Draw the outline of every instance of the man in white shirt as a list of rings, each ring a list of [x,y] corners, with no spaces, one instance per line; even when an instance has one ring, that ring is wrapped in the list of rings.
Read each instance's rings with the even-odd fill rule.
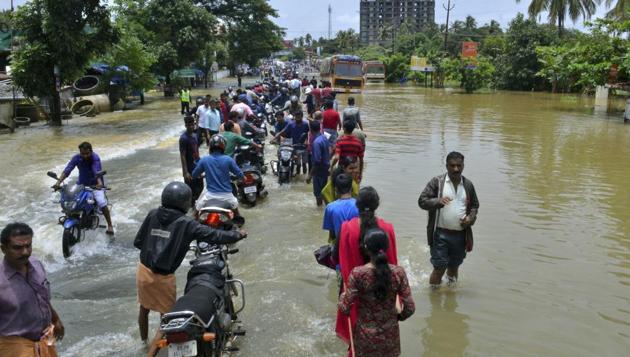
[[[446,161],[447,174],[436,176],[429,182],[421,194],[418,201],[420,207],[428,211],[429,219],[427,230],[431,256],[431,262],[434,268],[430,278],[430,283],[433,288],[439,287],[445,271],[449,283],[456,283],[458,276],[458,268],[462,264],[467,252],[471,252],[473,247],[473,237],[471,227],[476,221],[479,204],[474,186],[471,181],[462,176],[464,165],[464,156],[460,153],[455,151],[448,154]]]
[[[204,105],[199,106],[196,113],[197,120],[198,126],[198,134],[199,146],[203,141],[209,146],[209,140],[211,136],[209,132],[210,124],[210,116],[212,112],[212,108],[210,106],[210,95],[207,95],[204,101]]]

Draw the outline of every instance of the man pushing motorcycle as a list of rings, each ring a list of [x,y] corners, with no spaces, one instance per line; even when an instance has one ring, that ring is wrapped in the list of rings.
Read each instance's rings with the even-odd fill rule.
[[[176,300],[176,283],[174,274],[181,264],[187,252],[192,241],[203,241],[213,244],[229,244],[234,243],[246,237],[247,233],[243,230],[222,231],[211,228],[196,221],[186,214],[191,206],[192,191],[184,182],[171,182],[164,188],[161,198],[161,206],[153,210],[147,215],[134,240],[134,246],[141,250],[136,279],[138,295],[140,306],[138,320],[141,338],[145,342],[148,337],[148,316],[150,311],[156,311],[162,314],[169,312]],[[158,347],[155,343],[162,337],[162,333],[158,330],[149,351],[148,356],[153,356],[157,353]]]
[[[95,188],[93,189],[93,197],[104,216],[107,222],[107,227],[106,234],[113,235],[114,233],[110,211],[108,207],[108,202],[105,193],[103,178],[95,175],[102,170],[100,157],[93,151],[92,146],[89,142],[83,142],[78,146],[79,150],[79,154],[74,155],[53,187],[56,190],[60,189],[62,183],[71,173],[77,166],[79,170],[79,176],[77,184]]]

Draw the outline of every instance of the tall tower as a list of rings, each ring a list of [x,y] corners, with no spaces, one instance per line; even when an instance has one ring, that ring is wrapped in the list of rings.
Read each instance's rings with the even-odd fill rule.
[[[329,3],[328,12],[328,38],[330,41],[332,34],[332,8],[330,4]]]

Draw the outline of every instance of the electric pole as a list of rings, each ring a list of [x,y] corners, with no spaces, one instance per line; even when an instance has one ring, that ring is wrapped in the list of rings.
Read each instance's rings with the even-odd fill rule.
[[[454,3],[451,7],[451,0],[448,0],[448,5],[444,6],[444,3],[443,6],[446,11],[447,11],[446,26],[444,37],[444,50],[446,53],[447,49],[447,43],[448,35],[449,23],[450,11],[454,9],[455,5]]]
[[[332,8],[330,4],[329,3],[328,12],[328,38],[330,41],[332,34],[332,24],[331,20],[332,12]]]

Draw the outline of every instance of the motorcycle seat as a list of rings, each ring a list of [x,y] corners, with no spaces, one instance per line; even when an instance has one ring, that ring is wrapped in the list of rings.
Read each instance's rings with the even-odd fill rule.
[[[230,203],[220,200],[212,199],[205,202],[205,206],[201,210],[212,207],[216,207],[224,209],[231,210],[232,208],[230,204]]]
[[[215,304],[217,299],[219,298],[215,291],[207,287],[200,285],[198,285],[193,287],[175,302],[171,312],[185,311],[189,310],[195,312],[202,320],[206,324],[210,321],[211,317],[215,314],[216,310]]]

